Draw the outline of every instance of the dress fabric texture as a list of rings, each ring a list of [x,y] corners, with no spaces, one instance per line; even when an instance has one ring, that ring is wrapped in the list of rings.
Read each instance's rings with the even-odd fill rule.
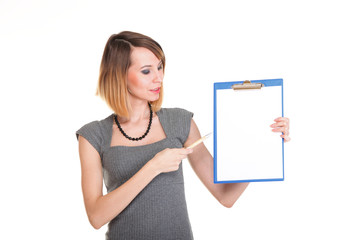
[[[177,171],[158,174],[135,198],[121,213],[109,222],[106,234],[106,240],[112,240],[132,239],[140,240],[144,239],[185,240],[193,239],[191,226],[188,215],[185,197],[182,165],[181,163]],[[110,146],[112,136],[113,114],[102,120],[90,122],[79,129],[76,133],[76,138],[80,135],[87,139],[92,146],[96,149],[101,157],[104,181],[108,193],[114,190],[128,180],[159,152],[167,148],[182,148],[189,134],[191,121],[193,113],[183,109],[177,108],[162,108],[156,113],[160,121],[162,127],[166,135],[166,138],[157,142],[141,146],[130,147],[128,146]]]

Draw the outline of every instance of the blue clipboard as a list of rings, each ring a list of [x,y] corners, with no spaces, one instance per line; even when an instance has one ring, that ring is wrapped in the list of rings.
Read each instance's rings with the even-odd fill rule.
[[[229,82],[218,82],[214,83],[214,177],[214,183],[254,182],[267,181],[284,181],[284,140],[276,133],[272,132],[270,126],[275,118],[280,116],[284,116],[283,107],[283,79],[268,79],[264,80],[260,80]],[[234,90],[239,86],[241,90]],[[261,88],[255,89],[256,85]]]

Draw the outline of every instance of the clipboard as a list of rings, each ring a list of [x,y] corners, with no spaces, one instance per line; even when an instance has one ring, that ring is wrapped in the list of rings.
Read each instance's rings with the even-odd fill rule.
[[[230,82],[218,82],[214,83],[214,173],[214,183],[254,182],[269,181],[284,181],[284,141],[280,136],[281,133],[275,133],[271,131],[271,125],[276,117],[283,116],[283,79],[268,79],[261,80]]]

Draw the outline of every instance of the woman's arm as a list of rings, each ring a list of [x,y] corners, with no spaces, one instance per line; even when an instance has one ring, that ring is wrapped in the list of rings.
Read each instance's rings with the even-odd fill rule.
[[[111,220],[124,210],[139,193],[159,174],[163,172],[168,172],[177,170],[182,159],[186,158],[188,154],[192,152],[192,150],[182,149],[166,149],[158,153],[133,176],[129,180],[113,191],[103,196],[103,179],[101,161],[99,154],[91,144],[86,139],[79,135],[79,151],[81,166],[82,180],[81,178],[83,195],[86,211],[91,225],[96,229],[100,228]]]
[[[216,184],[213,181],[213,158],[203,143],[202,143],[194,148],[193,153],[188,155],[188,159],[190,164],[197,175],[202,182],[214,197],[224,206],[229,208],[233,206],[233,205],[245,190],[249,183],[238,183]],[[201,137],[197,126],[192,119],[189,136],[184,145],[185,148],[190,145]]]

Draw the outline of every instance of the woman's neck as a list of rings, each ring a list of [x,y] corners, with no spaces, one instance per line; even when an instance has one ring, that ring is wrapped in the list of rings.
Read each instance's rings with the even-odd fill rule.
[[[137,122],[141,121],[145,119],[149,119],[150,114],[150,110],[148,104],[148,102],[144,101],[133,102],[131,105],[131,110],[129,113],[129,118],[124,121],[128,122]]]

